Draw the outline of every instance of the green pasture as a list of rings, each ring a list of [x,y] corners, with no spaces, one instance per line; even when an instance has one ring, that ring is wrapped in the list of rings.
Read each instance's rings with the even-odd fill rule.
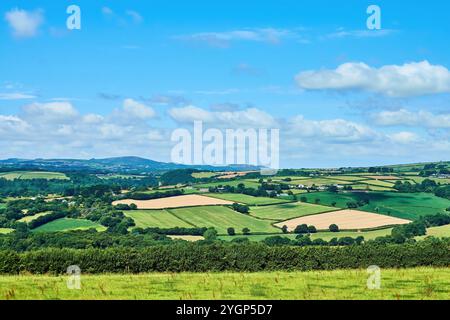
[[[447,300],[450,283],[449,268],[416,268],[414,269],[381,269],[381,289],[371,290],[367,287],[368,274],[366,269],[354,270],[347,270],[296,272],[223,273],[153,273],[149,274],[95,275],[82,274],[80,280],[81,290],[68,289],[67,276],[29,275],[0,276],[0,299],[15,300],[208,300],[301,300],[438,300]]]
[[[234,211],[226,207],[216,206],[205,206],[201,207],[197,207],[173,209],[167,210],[180,219],[196,227],[213,227],[217,230],[219,234],[227,234],[227,230],[229,227],[233,227],[237,233],[242,233],[242,228],[248,228],[253,233],[274,233],[281,232],[281,230],[272,226],[270,221],[262,220],[243,214]]]
[[[208,196],[220,199],[246,204],[251,206],[260,205],[264,205],[284,203],[290,201],[283,199],[276,198],[260,197],[255,197],[243,194],[225,193],[207,193]]]
[[[62,218],[50,222],[43,225],[33,230],[33,232],[40,232],[38,233],[47,232],[59,232],[75,230],[85,230],[93,228],[99,231],[103,231],[107,229],[100,225],[89,220],[81,219]]]
[[[335,208],[306,203],[298,202],[293,203],[286,203],[274,205],[266,206],[255,207],[251,207],[250,213],[251,215],[262,219],[266,219],[278,221],[283,221],[298,217],[333,211],[339,210]]]
[[[126,216],[132,218],[135,222],[137,227],[146,228],[153,227],[166,228],[181,227],[192,228],[193,226],[185,221],[181,220],[169,212],[165,210],[133,210],[129,211],[123,211]]]

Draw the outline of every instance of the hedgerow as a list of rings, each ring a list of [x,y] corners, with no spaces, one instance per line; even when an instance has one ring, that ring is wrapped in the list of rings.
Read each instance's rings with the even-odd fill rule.
[[[104,250],[92,249],[60,249],[50,248],[19,253],[11,251],[0,251],[0,274],[16,274],[25,272],[35,274],[65,274],[69,265],[78,265],[84,273],[133,273],[156,272],[203,272],[236,271],[240,272],[314,270],[352,269],[365,268],[371,265],[376,265],[382,268],[406,268],[423,266],[444,267],[450,266],[450,240],[429,239],[418,243],[337,247],[294,247],[288,246],[272,247],[259,243],[233,244],[213,243],[175,243],[171,245],[156,245],[151,247],[138,249],[126,248],[109,248]]]

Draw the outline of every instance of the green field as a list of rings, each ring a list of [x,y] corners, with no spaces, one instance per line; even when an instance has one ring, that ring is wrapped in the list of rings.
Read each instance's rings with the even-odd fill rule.
[[[62,219],[55,220],[45,224],[33,230],[33,232],[60,232],[74,230],[85,230],[93,228],[97,229],[99,231],[104,231],[106,228],[98,224],[88,220],[82,219],[60,218]]]
[[[371,231],[361,232],[344,232],[344,231],[336,233],[330,232],[320,232],[309,235],[312,240],[318,239],[322,239],[328,241],[334,238],[338,238],[349,237],[355,238],[359,236],[363,236],[365,240],[372,240],[378,237],[386,236],[391,234],[392,228],[387,228],[389,229],[384,229]],[[227,241],[230,241],[236,238],[245,237],[254,242],[258,242],[272,236],[280,236],[288,238],[292,240],[296,238],[297,234],[276,234],[274,235],[259,235],[237,236],[220,236],[219,239]]]
[[[287,300],[324,300],[347,299],[351,300],[382,299],[401,300],[448,299],[448,289],[450,285],[449,268],[418,268],[414,269],[381,269],[381,288],[377,290],[368,290],[367,285],[368,274],[366,270],[350,270],[295,272],[237,273],[158,273],[134,275],[81,275],[81,290],[67,289],[67,276],[30,275],[8,276],[0,276],[0,299],[35,299],[39,300],[46,299],[113,300],[135,299],[152,300],[217,300],[221,299],[254,300],[282,299]]]
[[[193,174],[192,172],[192,177],[193,177],[197,179],[201,179],[210,178],[218,175],[218,173],[216,172],[194,172]]]
[[[278,221],[282,221],[303,216],[326,212],[339,210],[335,208],[312,204],[299,202],[293,203],[287,203],[268,206],[256,207],[252,207],[250,211],[251,215],[259,218],[273,220]]]
[[[166,228],[179,227],[183,227],[192,228],[192,225],[184,221],[179,219],[172,214],[165,210],[133,210],[131,211],[124,211],[125,215],[132,218],[135,222],[137,227],[146,228],[153,227]]]
[[[260,185],[257,181],[250,180],[238,179],[239,180],[224,181],[202,184],[195,185],[196,188],[204,188],[215,187],[224,186],[226,185],[236,187],[240,184],[244,184],[247,187],[253,188],[257,189]]]
[[[18,220],[18,222],[23,222],[28,223],[42,216],[44,216],[52,212],[43,212],[34,215],[28,216],[26,216]]]
[[[380,191],[388,191],[394,192],[398,191],[394,189],[393,188],[377,186],[366,184],[354,184],[356,185],[352,185],[353,190],[361,190]]]
[[[364,177],[358,176],[352,176],[354,175],[347,176],[335,175],[337,176],[334,176],[324,177],[328,179],[333,179],[345,181],[354,182],[361,181],[369,179]]]
[[[199,207],[173,209],[167,210],[180,219],[189,223],[197,227],[213,227],[217,230],[219,234],[226,234],[228,226],[235,228],[236,233],[241,233],[242,229],[246,227],[250,229],[251,232],[256,233],[274,233],[281,232],[281,230],[272,226],[270,222],[268,221],[257,219],[253,217],[236,212],[226,207],[216,206],[205,206]]]
[[[29,180],[32,179],[44,179],[51,180],[49,179],[67,180],[69,179],[66,175],[62,173],[52,172],[42,172],[22,171],[16,171],[12,172],[4,172],[0,173],[0,178],[3,178],[8,180],[21,179],[25,179]]]
[[[0,203],[0,209],[2,209],[6,208],[6,203]]]
[[[427,179],[435,181],[436,183],[445,184],[450,184],[450,179],[444,179],[432,178],[424,177],[414,176],[410,176],[408,177],[404,177],[410,179],[417,183],[421,183],[425,180]]]
[[[349,181],[339,180],[337,178],[333,178],[329,177],[331,178],[311,178],[299,181],[298,180],[298,184],[302,184],[308,186],[313,186],[311,185],[319,186],[328,185],[332,185],[336,184],[343,185],[351,184],[352,182]]]
[[[424,193],[409,193],[387,192],[371,192],[367,193],[363,192],[331,193],[327,192],[317,192],[303,195],[308,199],[308,203],[315,203],[315,199],[320,199],[320,204],[329,206],[335,201],[338,208],[346,208],[348,202],[353,202],[365,199],[371,201],[368,205],[358,208],[360,210],[389,215],[405,219],[415,220],[421,216],[426,215],[440,213],[444,213],[446,208],[450,207],[450,200],[434,196],[435,195]]]
[[[450,225],[444,225],[444,226],[428,228],[426,236],[418,237],[416,238],[419,239],[423,239],[429,236],[437,237],[439,238],[450,237]]]
[[[260,197],[255,197],[243,194],[229,194],[209,193],[208,196],[225,200],[232,201],[245,204],[252,206],[259,205],[265,205],[285,203],[289,201],[287,200],[280,199],[276,198]]]
[[[14,231],[14,229],[6,228],[0,228],[0,234],[6,234],[10,233]]]

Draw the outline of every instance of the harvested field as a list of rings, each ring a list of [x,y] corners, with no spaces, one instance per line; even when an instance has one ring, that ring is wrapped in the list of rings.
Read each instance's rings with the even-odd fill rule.
[[[332,223],[338,225],[341,230],[356,230],[365,229],[404,224],[410,223],[411,221],[378,214],[354,210],[342,210],[332,212],[308,216],[298,218],[278,223],[276,226],[281,227],[285,224],[287,226],[289,231],[293,231],[297,226],[302,224],[313,225],[319,230],[327,230]]]
[[[187,241],[194,242],[202,240],[204,240],[204,237],[202,236],[183,235],[177,236],[179,235],[169,235],[168,237],[174,240],[183,240]]]
[[[160,209],[171,208],[188,207],[201,206],[224,205],[228,205],[233,204],[233,202],[215,198],[208,197],[200,195],[184,195],[172,197],[149,200],[135,200],[129,199],[121,200],[113,202],[113,205],[122,204],[127,204],[129,205],[133,203],[137,205],[138,209]]]

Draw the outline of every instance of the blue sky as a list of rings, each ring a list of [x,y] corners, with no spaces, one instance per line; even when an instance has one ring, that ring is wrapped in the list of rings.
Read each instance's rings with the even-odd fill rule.
[[[192,120],[203,120],[211,127],[241,128],[267,126],[281,129],[281,164],[285,167],[345,166],[447,160],[450,149],[450,54],[448,13],[450,6],[447,1],[223,1],[19,1],[0,2],[0,134],[0,158],[70,157],[83,158],[130,155],[137,155],[164,161],[170,161],[170,132],[176,127],[190,127]],[[66,27],[66,8],[73,3],[81,8],[81,30],[68,31]],[[380,31],[368,30],[366,9],[371,3],[381,7],[382,27]]]

